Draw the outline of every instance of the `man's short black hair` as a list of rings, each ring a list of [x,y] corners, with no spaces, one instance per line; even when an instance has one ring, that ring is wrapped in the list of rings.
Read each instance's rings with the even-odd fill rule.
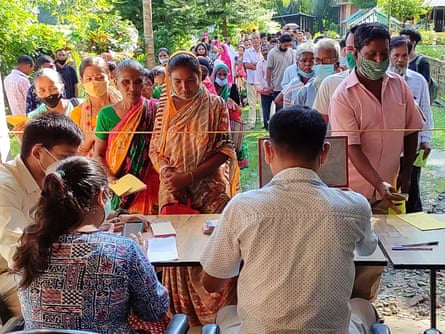
[[[17,64],[27,64],[33,66],[34,66],[34,62],[32,58],[33,57],[31,57],[27,55],[23,55],[19,57],[18,56]]]
[[[416,44],[421,41],[421,35],[418,31],[411,29],[407,28],[403,28],[399,33],[400,37],[402,35],[407,35],[412,43],[415,42],[416,42]]]
[[[262,38],[266,37],[266,33],[265,32],[261,32],[260,34],[260,38]]]
[[[378,23],[364,23],[359,25],[356,30],[354,34],[354,45],[356,50],[360,51],[364,46],[368,45],[371,41],[382,39],[390,41],[391,37],[389,32],[385,25]]]
[[[346,41],[347,40],[343,39],[339,41],[340,48],[342,49],[346,47]]]
[[[345,44],[347,39],[350,34],[355,34],[355,30],[356,31],[358,26],[354,26],[352,27],[346,32],[344,40],[345,40]]]
[[[292,38],[291,36],[287,34],[284,34],[280,36],[279,41],[280,43],[291,42],[292,42]]]
[[[82,140],[83,136],[81,129],[68,117],[56,112],[45,112],[44,114],[28,122],[25,126],[21,150],[21,156],[22,160],[26,159],[31,153],[33,146],[37,144],[41,144],[49,150],[56,145],[62,145],[79,146]]]
[[[48,63],[54,64],[54,59],[51,57],[47,55],[41,55],[37,60],[36,65],[38,69],[43,65],[43,64]]]
[[[269,129],[270,139],[276,150],[284,155],[288,155],[305,159],[306,161],[311,162],[317,158],[322,150],[327,128],[326,123],[319,112],[306,106],[294,105],[283,109],[275,114],[271,119],[269,125]]]
[[[390,40],[389,49],[390,47],[390,51],[394,48],[404,45],[406,45],[408,49],[408,54],[410,53],[412,49],[412,45],[410,41],[405,39],[404,37],[394,37]]]

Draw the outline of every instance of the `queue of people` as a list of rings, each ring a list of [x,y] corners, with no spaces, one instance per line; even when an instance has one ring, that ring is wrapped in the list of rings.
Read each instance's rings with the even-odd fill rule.
[[[354,267],[353,250],[367,256],[374,251],[378,242],[370,224],[372,213],[387,213],[388,207],[398,210],[393,202],[402,198],[398,191],[413,194],[414,203],[408,210],[421,210],[418,186],[420,170],[413,171],[412,165],[420,148],[426,157],[430,151],[431,133],[418,130],[433,128],[427,80],[407,66],[419,57],[412,52],[420,38],[404,30],[398,38],[391,38],[387,29],[379,23],[365,23],[350,30],[345,38],[343,51],[335,40],[323,38],[313,44],[297,26],[286,25],[277,40],[254,32],[244,43],[235,62],[229,41],[222,43],[205,35],[192,52],[159,49],[159,67],[149,70],[130,58],[115,65],[113,88],[109,64],[101,57],[86,57],[80,65],[80,81],[86,94],[85,99],[77,99],[77,81],[67,77],[66,53],[58,49],[56,67],[45,57],[34,77],[34,92],[42,104],[27,115],[32,119],[22,125],[21,154],[13,160],[0,165],[0,297],[13,315],[25,317],[25,328],[67,328],[105,333],[134,333],[129,315],[149,324],[162,322],[168,314],[187,313],[191,326],[217,322],[224,333],[273,333],[300,332],[366,333],[377,319],[372,304],[377,295],[383,267]],[[160,282],[153,267],[143,253],[144,242],[137,234],[131,239],[113,234],[127,221],[144,219],[143,214],[222,213],[221,218],[202,255],[200,267],[172,267],[162,269]],[[240,170],[249,153],[244,145],[235,146],[230,124],[242,123],[239,65],[245,69],[248,109],[246,129],[253,128],[258,120],[270,135],[264,144],[265,158],[275,177],[262,189],[240,193]],[[330,151],[324,139],[329,128],[348,137],[350,191],[328,188],[316,174]],[[107,186],[128,173],[137,176],[147,187],[143,191],[114,197]],[[33,63],[22,57],[14,75],[24,76]],[[262,112],[257,114],[256,104],[260,93]],[[339,64],[342,54],[347,68],[344,72]],[[272,115],[270,110],[275,98],[278,110]],[[415,66],[425,71],[424,59]],[[400,128],[405,131],[375,131]]]

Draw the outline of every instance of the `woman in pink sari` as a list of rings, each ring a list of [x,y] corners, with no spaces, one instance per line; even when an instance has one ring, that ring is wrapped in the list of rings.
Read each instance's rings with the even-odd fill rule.
[[[228,75],[228,80],[229,86],[231,86],[233,82],[232,69],[232,63],[228,47],[224,44],[221,44],[218,46],[219,50],[219,55],[217,59],[218,59],[224,63],[230,70],[229,77]],[[216,63],[215,66],[217,65]]]

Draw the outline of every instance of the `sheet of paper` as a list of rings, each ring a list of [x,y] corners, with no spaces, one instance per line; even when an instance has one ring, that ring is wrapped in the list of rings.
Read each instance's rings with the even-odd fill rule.
[[[121,196],[124,194],[130,194],[146,189],[146,185],[140,180],[138,178],[131,174],[126,174],[114,183],[109,185],[109,186],[117,196]]]
[[[398,215],[399,218],[412,225],[418,229],[423,231],[439,229],[445,229],[445,223],[424,212],[417,213],[413,213],[401,215]]]
[[[174,260],[178,258],[178,253],[176,243],[176,237],[169,237],[165,238],[150,238],[148,245],[148,257],[151,262],[158,262],[165,261]]]
[[[160,221],[158,222],[151,222],[150,224],[153,234],[154,237],[161,237],[176,236],[176,231],[170,221]]]

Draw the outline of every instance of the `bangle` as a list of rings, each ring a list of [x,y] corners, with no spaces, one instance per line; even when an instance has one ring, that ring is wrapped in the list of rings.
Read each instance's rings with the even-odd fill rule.
[[[192,171],[189,172],[189,173],[191,181],[191,183],[194,183],[194,176]]]

